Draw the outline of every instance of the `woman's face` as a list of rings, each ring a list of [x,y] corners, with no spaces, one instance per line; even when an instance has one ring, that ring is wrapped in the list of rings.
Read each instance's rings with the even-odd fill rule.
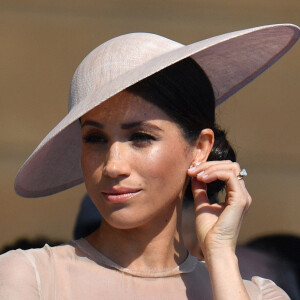
[[[187,178],[187,170],[193,159],[193,147],[186,142],[178,126],[159,108],[136,95],[123,91],[81,117],[82,133],[82,170],[87,190],[103,217],[111,226],[122,229],[128,229],[142,226],[160,216],[164,218],[173,210],[175,205],[183,196]]]

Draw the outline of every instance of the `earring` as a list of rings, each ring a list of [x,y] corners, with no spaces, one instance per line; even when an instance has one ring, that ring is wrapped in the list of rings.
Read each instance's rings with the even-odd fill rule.
[[[201,162],[197,161],[195,162],[193,162],[189,168],[190,170],[195,168],[201,164]]]

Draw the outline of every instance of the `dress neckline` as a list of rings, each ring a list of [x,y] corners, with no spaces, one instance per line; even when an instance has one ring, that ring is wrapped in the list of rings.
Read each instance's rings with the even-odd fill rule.
[[[71,240],[70,244],[78,248],[83,252],[96,263],[109,268],[114,269],[126,274],[137,277],[150,278],[168,277],[177,276],[183,273],[188,273],[192,272],[195,268],[198,262],[197,258],[189,254],[183,263],[174,268],[163,271],[158,272],[140,271],[132,270],[121,266],[111,260],[100,252],[94,247],[86,240],[86,239],[82,238],[78,240]]]

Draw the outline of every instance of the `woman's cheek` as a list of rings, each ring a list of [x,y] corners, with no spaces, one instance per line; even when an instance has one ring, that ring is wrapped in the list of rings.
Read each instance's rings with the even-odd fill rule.
[[[95,155],[94,151],[90,151],[87,149],[82,148],[82,152],[81,159],[81,164],[83,176],[85,180],[91,181],[98,181],[99,179],[99,175],[101,178],[101,170],[100,170],[103,163],[102,162],[100,157],[99,159],[99,155]]]
[[[186,173],[186,169],[182,159],[186,159],[176,147],[154,147],[147,155],[142,166],[142,171],[146,173],[143,174],[149,178],[158,179],[162,186],[168,183],[173,184],[175,181],[177,184],[185,181]]]

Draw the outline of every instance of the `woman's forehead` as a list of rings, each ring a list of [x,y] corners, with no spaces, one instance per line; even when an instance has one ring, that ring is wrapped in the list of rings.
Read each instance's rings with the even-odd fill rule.
[[[166,120],[170,121],[170,118],[159,108],[155,105],[147,101],[140,96],[132,93],[125,90],[115,95],[90,111],[81,117],[82,120],[89,119],[98,120],[102,120],[102,122],[107,122],[117,120],[122,120],[122,122],[131,121],[135,120],[144,121],[154,119],[159,119]]]

